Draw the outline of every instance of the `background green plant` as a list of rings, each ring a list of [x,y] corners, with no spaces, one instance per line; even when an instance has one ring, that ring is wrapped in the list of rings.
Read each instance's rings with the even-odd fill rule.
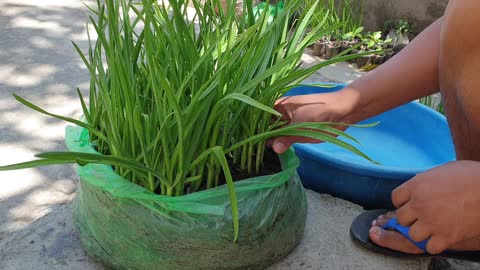
[[[305,0],[303,4],[303,9],[308,10],[315,5],[317,6],[309,27],[313,28],[321,23],[326,28],[339,25],[334,30],[326,34],[326,38],[329,40],[341,40],[344,34],[356,32],[363,24],[363,11],[364,1],[362,0],[357,1],[349,0]]]
[[[420,99],[419,98],[419,102],[441,113],[441,114],[445,114],[444,104],[443,103],[438,97],[434,96],[427,96]]]
[[[389,46],[390,46],[392,41],[390,38],[384,39],[382,39],[382,33],[379,31],[372,33],[367,33],[361,37],[362,44],[364,45],[363,48],[364,50],[377,51],[381,54],[381,50],[385,49]]]
[[[282,11],[273,21],[268,22],[267,8],[260,16],[254,17],[252,1],[245,1],[243,16],[236,16],[234,0],[228,0],[226,11],[218,0],[208,0],[203,4],[196,0],[191,0],[196,11],[195,20],[190,20],[187,15],[187,6],[184,0],[170,0],[169,6],[159,5],[155,0],[143,0],[139,3],[127,0],[107,0],[90,9],[96,16],[89,19],[99,39],[92,41],[85,55],[74,42],[74,46],[90,73],[91,77],[88,103],[78,91],[85,121],[80,121],[49,113],[18,96],[16,98],[25,105],[42,113],[71,122],[88,130],[91,141],[102,155],[71,152],[44,153],[36,156],[41,159],[16,165],[0,167],[1,171],[54,164],[77,163],[82,166],[90,163],[111,164],[119,175],[160,195],[177,196],[217,186],[222,174],[228,186],[235,232],[238,236],[238,209],[230,167],[238,168],[250,176],[258,173],[263,163],[266,139],[277,136],[307,136],[336,144],[368,158],[353,146],[332,136],[339,135],[355,141],[352,137],[333,128],[331,123],[303,123],[285,126],[280,114],[272,109],[275,101],[298,83],[319,69],[334,62],[351,59],[356,56],[342,56],[305,69],[300,69],[300,60],[305,48],[337,27],[318,24],[308,34],[304,31],[310,23],[317,5],[312,6],[296,24],[296,28],[289,30],[291,16],[300,8],[301,0],[289,0]]]
[[[412,33],[413,31],[412,25],[406,20],[404,19],[398,19],[396,20],[392,20],[386,21],[384,25],[385,29],[385,34],[387,34],[391,31],[395,31],[398,35]]]
[[[364,29],[364,27],[359,27],[353,31],[343,34],[342,39],[346,41],[352,42],[356,40],[358,40],[362,38],[362,33]]]

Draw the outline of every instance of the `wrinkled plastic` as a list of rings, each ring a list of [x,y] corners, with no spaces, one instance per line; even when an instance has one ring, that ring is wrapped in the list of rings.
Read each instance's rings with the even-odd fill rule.
[[[240,232],[237,242],[233,243],[233,230],[231,212],[227,187],[223,186],[179,197],[170,197],[157,195],[117,175],[110,166],[105,165],[91,164],[78,168],[80,180],[74,205],[74,221],[85,249],[93,257],[116,269],[163,269],[167,270],[186,269],[262,269],[284,257],[296,246],[302,236],[306,219],[306,197],[296,172],[299,162],[294,153],[291,151],[280,157],[284,171],[271,176],[265,176],[239,181],[234,184],[238,199]],[[67,147],[72,151],[96,153],[88,140],[88,132],[81,127],[68,127],[66,133]]]

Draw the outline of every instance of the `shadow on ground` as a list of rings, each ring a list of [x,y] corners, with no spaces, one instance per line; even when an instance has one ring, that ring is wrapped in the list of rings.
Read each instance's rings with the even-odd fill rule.
[[[77,117],[82,113],[75,90],[78,86],[84,91],[88,86],[88,75],[69,40],[75,40],[83,50],[87,47],[86,32],[86,9],[81,1],[35,0],[7,0],[0,3],[0,154],[0,164],[31,160],[34,154],[40,152],[65,150],[63,134],[66,123],[40,114],[27,108],[15,100],[11,94],[17,94],[49,111],[72,117]],[[50,212],[53,207],[70,201],[75,190],[76,179],[73,166],[54,166],[52,167],[0,173],[0,242],[5,235],[22,228]]]

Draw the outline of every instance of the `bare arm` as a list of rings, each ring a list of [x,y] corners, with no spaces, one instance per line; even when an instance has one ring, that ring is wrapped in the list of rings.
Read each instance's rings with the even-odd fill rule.
[[[341,92],[341,95],[353,103],[353,110],[348,114],[346,122],[357,122],[381,113],[398,106],[425,96],[430,95],[439,91],[439,82],[438,67],[440,47],[440,36],[443,19],[443,17],[431,25],[413,40],[407,47],[394,57],[378,68],[365,75],[351,84]]]
[[[357,80],[342,90],[332,93],[316,94],[283,98],[276,102],[275,109],[283,114],[283,118],[291,123],[310,122],[332,122],[353,124],[413,100],[438,92],[439,88],[439,76],[438,67],[440,51],[440,35],[443,19],[438,20],[424,31],[396,56],[386,63]],[[294,143],[300,142],[307,143],[316,143],[316,140],[302,137],[279,137],[270,141],[274,150],[278,153],[283,153]]]

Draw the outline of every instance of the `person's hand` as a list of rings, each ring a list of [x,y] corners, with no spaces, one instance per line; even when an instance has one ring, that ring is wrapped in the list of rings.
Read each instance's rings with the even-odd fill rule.
[[[396,213],[399,223],[405,226],[411,226],[410,235],[414,241],[422,241],[430,238],[426,250],[431,254],[438,254],[457,243],[480,236],[480,163],[472,161],[457,161],[433,169],[417,176],[400,186],[392,192],[392,202],[398,209]]]
[[[282,119],[287,121],[291,124],[310,122],[331,122],[347,124],[353,124],[349,119],[355,107],[355,100],[352,95],[348,95],[344,90],[338,92],[306,95],[281,98],[275,104],[274,109],[283,115]],[[270,140],[269,143],[277,154],[281,154],[288,150],[291,145],[295,143],[317,143],[321,141],[309,138],[292,136],[286,137],[278,137]],[[346,126],[337,126],[337,128],[344,130]]]

